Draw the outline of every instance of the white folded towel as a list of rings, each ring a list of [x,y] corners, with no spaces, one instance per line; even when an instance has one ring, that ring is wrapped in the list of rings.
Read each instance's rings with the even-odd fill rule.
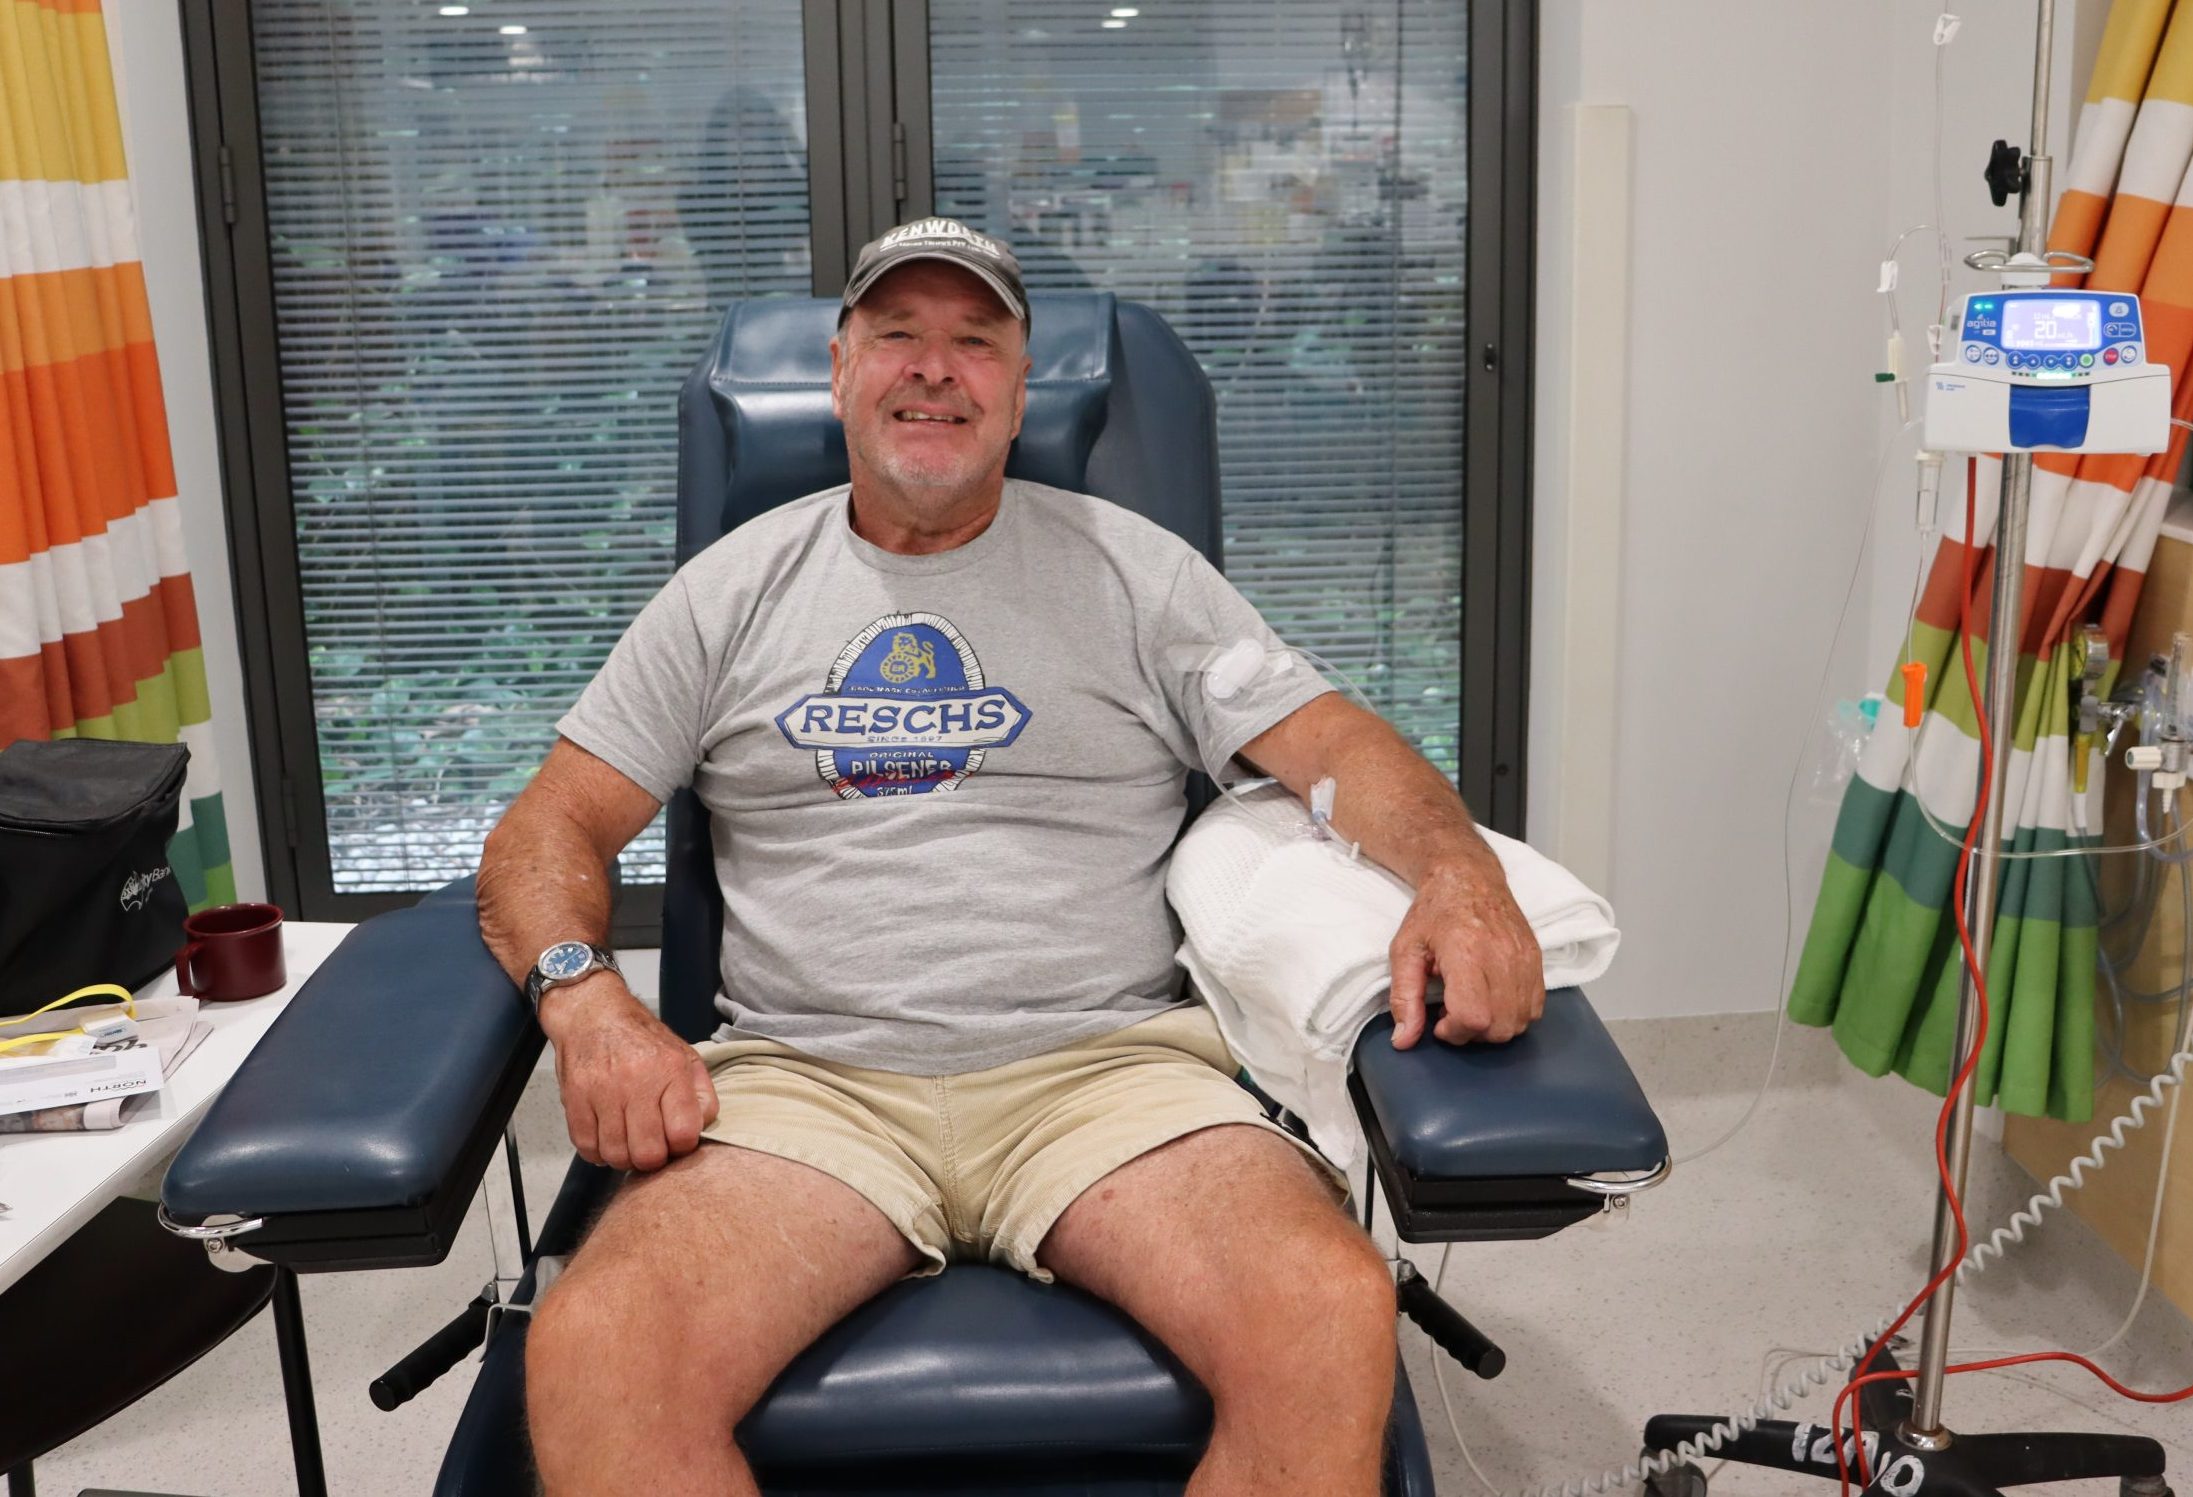
[[[1345,1091],[1346,1066],[1362,1028],[1387,1007],[1388,947],[1414,897],[1406,882],[1313,831],[1307,808],[1282,787],[1271,785],[1213,803],[1175,848],[1166,887],[1186,937],[1178,956],[1212,1010],[1226,1041],[1260,1087],[1307,1123],[1315,1144],[1339,1167],[1350,1170],[1363,1156],[1363,1142]],[[1620,940],[1610,906],[1571,873],[1524,844],[1481,828],[1542,948],[1548,989],[1583,984],[1605,973]]]

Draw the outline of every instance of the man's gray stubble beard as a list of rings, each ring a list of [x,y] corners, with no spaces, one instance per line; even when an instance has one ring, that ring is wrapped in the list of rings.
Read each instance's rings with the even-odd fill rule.
[[[868,467],[894,487],[910,493],[941,490],[961,492],[973,485],[995,462],[998,454],[990,453],[961,462],[953,462],[949,473],[936,473],[894,449],[886,438],[863,444],[860,455]]]

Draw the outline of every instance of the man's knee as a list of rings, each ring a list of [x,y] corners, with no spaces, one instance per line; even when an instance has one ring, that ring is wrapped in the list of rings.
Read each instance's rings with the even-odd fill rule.
[[[1396,1294],[1390,1268],[1372,1241],[1345,1220],[1334,1223],[1290,1264],[1310,1299],[1308,1324],[1325,1328],[1350,1350],[1377,1349],[1390,1356],[1395,1340]]]
[[[587,1414],[606,1401],[621,1411],[656,1407],[725,1430],[751,1409],[767,1391],[774,1369],[763,1365],[747,1337],[700,1334],[691,1297],[668,1275],[642,1262],[598,1260],[577,1265],[553,1287],[531,1319],[526,1344],[527,1399],[531,1421],[587,1423]]]
[[[1396,1343],[1396,1296],[1389,1268],[1371,1241],[1343,1219],[1328,1226],[1275,1241],[1266,1260],[1268,1267],[1242,1284],[1234,1311],[1238,1333],[1216,1337],[1217,1353],[1207,1376],[1214,1397],[1224,1399],[1234,1393],[1256,1398],[1275,1384],[1305,1379],[1353,1382],[1357,1373],[1378,1385],[1393,1362]]]

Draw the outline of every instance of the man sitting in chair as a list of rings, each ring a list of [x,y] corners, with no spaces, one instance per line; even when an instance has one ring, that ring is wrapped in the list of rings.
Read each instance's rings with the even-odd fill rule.
[[[549,1494],[757,1492],[729,1433],[798,1352],[895,1280],[972,1257],[1073,1284],[1114,1303],[1170,1348],[1214,1398],[1215,1427],[1191,1493],[1372,1497],[1396,1358],[1390,1273],[1321,1157],[1262,1116],[1205,1006],[1182,998],[1163,877],[1189,769],[1242,759],[1301,794],[1326,775],[1338,781],[1337,829],[1418,891],[1391,948],[1396,1045],[1422,1038],[1427,978],[1444,978],[1439,1041],[1506,1041],[1537,1017],[1543,998],[1537,943],[1454,788],[1388,725],[1296,667],[1217,692],[1193,662],[1244,639],[1281,649],[1255,610],[1185,541],[1113,504],[1003,476],[1026,400],[1028,301],[1009,248],[947,219],[897,229],[862,250],[831,347],[833,409],[844,426],[852,482],[754,518],[686,565],[644,609],[560,727],[561,740],[488,840],[477,883],[485,941],[539,1004],[574,1145],[584,1158],[633,1173],[534,1317],[525,1364],[535,1462]],[[603,958],[612,909],[606,865],[690,781],[709,810],[725,906],[718,1038],[694,1048],[652,1017]]]

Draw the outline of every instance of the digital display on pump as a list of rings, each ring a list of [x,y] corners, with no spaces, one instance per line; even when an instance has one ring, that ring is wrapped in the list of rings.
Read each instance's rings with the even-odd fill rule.
[[[2006,350],[2076,352],[2096,351],[2103,346],[2100,302],[2087,298],[2058,300],[2035,297],[2007,299],[2002,311],[2001,347]]]

